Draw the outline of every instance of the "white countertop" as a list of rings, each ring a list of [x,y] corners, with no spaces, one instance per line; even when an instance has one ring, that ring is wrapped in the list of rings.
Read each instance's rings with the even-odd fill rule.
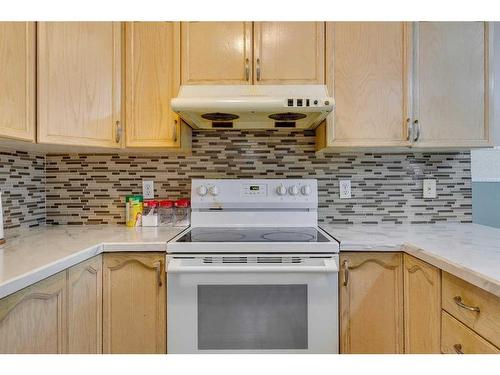
[[[179,227],[129,228],[125,226],[115,226],[98,225],[94,226],[48,226],[24,230],[7,236],[7,241],[4,245],[0,245],[0,298],[1,298],[103,252],[122,251],[166,251],[166,243],[186,228]]]
[[[500,229],[476,224],[439,224],[425,225],[419,224],[417,225],[320,225],[324,230],[341,242],[340,247],[341,251],[404,251],[418,258],[446,271],[494,294],[500,297]]]

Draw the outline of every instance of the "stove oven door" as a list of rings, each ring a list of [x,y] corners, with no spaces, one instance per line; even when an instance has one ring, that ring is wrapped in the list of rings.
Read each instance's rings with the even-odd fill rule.
[[[314,257],[288,256],[232,256],[204,256],[186,257],[169,256],[167,270],[168,287],[167,302],[167,353],[338,353],[338,256]]]

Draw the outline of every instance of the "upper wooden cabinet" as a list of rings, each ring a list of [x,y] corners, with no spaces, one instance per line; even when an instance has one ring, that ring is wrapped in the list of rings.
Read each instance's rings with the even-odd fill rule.
[[[183,22],[182,27],[181,59],[182,63],[182,84],[324,84],[324,44],[325,22]]]
[[[121,146],[120,102],[121,98],[121,24],[117,22],[39,22],[38,27],[38,142],[43,143],[108,147],[115,148]]]
[[[253,66],[254,78],[254,83],[259,84],[323,84],[325,73],[324,55],[325,45],[325,22],[254,22],[254,62]]]
[[[414,101],[414,138],[416,147],[478,147],[490,145],[489,124],[490,109],[489,104],[489,62],[490,34],[488,24],[484,22],[420,22],[416,26]]]
[[[35,67],[36,58],[35,35],[35,22],[0,22],[0,86],[1,90],[0,99],[0,136],[33,142],[35,141]]]
[[[340,276],[340,345],[341,353],[365,354],[372,353],[403,353],[403,284],[402,257],[401,253],[365,252],[355,252],[351,253],[341,253],[340,258],[341,267]]]
[[[182,69],[182,84],[252,84],[252,22],[182,22],[182,39],[181,53]]]
[[[180,147],[180,133],[181,125],[177,115],[170,109],[170,100],[178,94],[180,75],[180,24],[176,22],[128,22],[126,28],[126,147],[162,147],[171,148]]]

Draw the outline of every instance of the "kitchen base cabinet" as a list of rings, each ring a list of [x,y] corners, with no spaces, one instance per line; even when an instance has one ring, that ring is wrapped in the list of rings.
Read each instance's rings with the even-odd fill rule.
[[[404,315],[405,337],[405,353],[412,354],[429,354],[440,353],[441,284],[441,277],[439,269],[405,253],[404,256]]]
[[[103,353],[138,353],[159,354],[166,353],[166,314],[165,263],[165,253],[110,253],[104,255],[103,268]]]
[[[341,267],[340,276],[340,353],[403,353],[403,276],[402,253],[364,252],[353,252],[351,253],[341,253],[340,258]]]
[[[37,283],[0,300],[0,353],[45,354],[51,354],[66,353],[66,272],[64,271]]]

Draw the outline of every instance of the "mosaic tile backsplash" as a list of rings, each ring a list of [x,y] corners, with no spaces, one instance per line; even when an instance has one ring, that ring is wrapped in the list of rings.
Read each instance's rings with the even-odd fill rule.
[[[45,223],[46,212],[45,209],[45,156],[23,152],[9,152],[0,150],[0,189],[2,192],[2,199],[4,214],[4,225],[5,229],[10,229],[20,227],[32,227]]]
[[[445,221],[472,222],[471,196],[470,153],[411,153],[389,154],[367,153],[362,154],[340,153],[316,154],[314,149],[315,137],[312,131],[288,132],[267,130],[263,131],[206,131],[193,133],[192,156],[88,155],[52,155],[46,157],[46,197],[47,223],[60,224],[124,224],[124,195],[141,193],[143,179],[154,180],[156,196],[174,199],[190,195],[190,178],[317,178],[319,186],[319,222],[352,224],[367,223],[432,223]],[[422,199],[422,182],[422,178],[437,178],[437,199]],[[338,179],[352,179],[352,199],[340,199],[338,192]]]

